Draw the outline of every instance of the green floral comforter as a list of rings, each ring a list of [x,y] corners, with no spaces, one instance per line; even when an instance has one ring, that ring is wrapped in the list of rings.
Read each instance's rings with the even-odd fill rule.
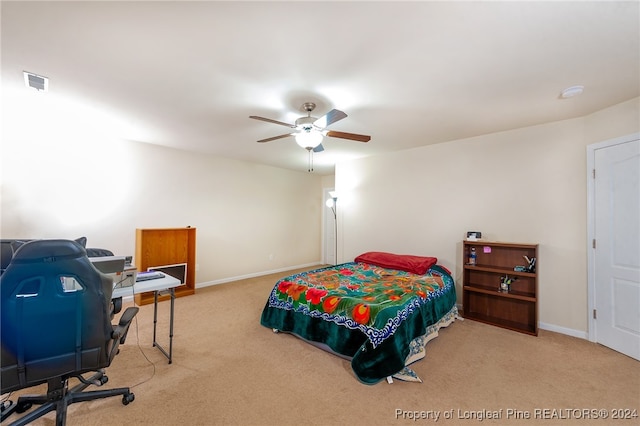
[[[271,292],[261,317],[261,324],[270,328],[293,333],[307,340],[327,345],[332,351],[350,358],[354,374],[364,383],[373,384],[404,369],[412,340],[424,335],[429,327],[435,324],[454,308],[456,300],[454,281],[448,271],[436,264],[424,275],[383,268],[366,263],[351,262],[293,275],[278,281]]]

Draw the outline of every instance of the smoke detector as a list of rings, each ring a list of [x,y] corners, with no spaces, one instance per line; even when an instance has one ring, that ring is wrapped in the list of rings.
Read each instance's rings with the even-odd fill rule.
[[[23,71],[25,83],[27,87],[33,88],[39,91],[48,91],[48,78],[43,76],[38,75],[30,72]]]
[[[571,98],[572,97],[577,96],[583,93],[584,87],[585,86],[579,85],[575,85],[577,86],[572,86],[565,89],[561,92],[560,97],[563,99]]]

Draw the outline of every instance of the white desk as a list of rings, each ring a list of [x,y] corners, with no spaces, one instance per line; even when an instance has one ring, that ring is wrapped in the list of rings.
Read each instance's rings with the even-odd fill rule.
[[[153,339],[153,346],[157,347],[168,359],[170,365],[172,362],[172,347],[173,329],[174,309],[175,293],[174,289],[181,284],[179,280],[163,273],[164,277],[150,280],[136,282],[133,286],[117,288],[113,290],[112,299],[129,296],[133,296],[135,294],[154,291],[154,316]],[[171,303],[170,310],[169,350],[168,353],[156,340],[157,311],[158,309],[158,292],[169,290]]]

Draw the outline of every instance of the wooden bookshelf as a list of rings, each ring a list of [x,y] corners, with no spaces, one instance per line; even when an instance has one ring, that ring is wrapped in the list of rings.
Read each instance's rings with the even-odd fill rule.
[[[513,330],[533,335],[538,335],[538,276],[537,272],[538,244],[523,244],[481,241],[463,241],[463,257],[465,264],[463,270],[463,309],[465,317],[471,319]],[[515,271],[513,267],[528,265],[524,257],[536,258],[536,268],[533,272]],[[507,276],[515,278],[508,292],[500,291],[500,277]],[[476,264],[471,266],[468,262],[470,252],[473,247],[476,253]]]
[[[167,265],[186,264],[186,282],[175,288],[175,296],[179,297],[194,294],[195,290],[196,239],[196,228],[182,228],[136,229],[136,243],[134,263],[139,271],[146,271],[150,268]],[[154,297],[153,292],[148,292],[135,295],[135,300],[138,305],[153,303]],[[160,295],[159,300],[169,299],[170,295]]]

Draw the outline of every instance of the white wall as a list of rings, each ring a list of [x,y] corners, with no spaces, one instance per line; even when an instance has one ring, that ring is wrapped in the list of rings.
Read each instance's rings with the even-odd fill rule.
[[[220,282],[233,278],[319,263],[321,255],[322,176],[242,162],[130,141],[111,141],[98,143],[90,138],[74,143],[59,137],[31,139],[15,136],[3,138],[1,168],[0,203],[1,221],[0,234],[2,238],[75,238],[86,235],[90,247],[107,248],[120,255],[134,255],[135,228],[197,227],[197,284]]]
[[[109,248],[118,254],[134,254],[136,228],[192,226],[197,228],[197,283],[222,282],[232,278],[317,263],[321,258],[322,187],[334,186],[332,178],[230,160],[130,141],[103,141],[93,138],[65,140],[62,134],[29,139],[20,133],[8,135],[3,125],[0,192],[0,237],[5,238],[74,238],[88,236],[88,246]],[[640,131],[640,99],[635,99],[585,117],[461,140],[342,163],[336,167],[335,186],[338,192],[339,261],[349,261],[363,251],[379,250],[436,256],[461,282],[461,242],[467,230],[480,230],[488,239],[540,243],[540,322],[583,333],[587,328],[586,231],[586,144]]]
[[[587,329],[586,146],[590,143],[636,132],[640,129],[640,99],[636,98],[589,116],[434,145],[342,163],[336,166],[336,188],[339,194],[339,261],[349,261],[362,252],[374,250],[439,257],[440,263],[453,271],[458,285],[458,302],[461,303],[461,243],[467,230],[481,231],[485,239],[540,244],[539,259],[540,322],[557,329],[584,336]]]

